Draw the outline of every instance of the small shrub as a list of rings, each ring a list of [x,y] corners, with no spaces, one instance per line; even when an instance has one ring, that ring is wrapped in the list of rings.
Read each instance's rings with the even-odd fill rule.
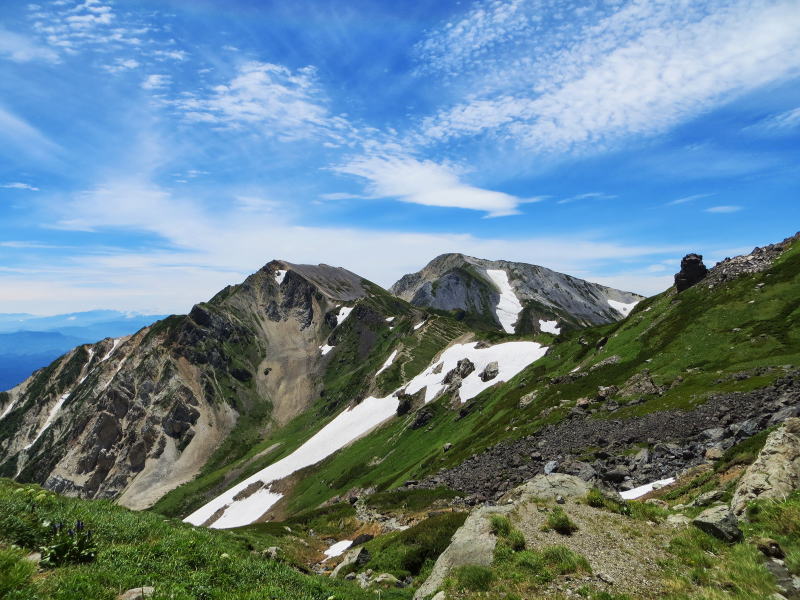
[[[561,507],[556,507],[547,517],[546,525],[548,529],[551,529],[562,535],[570,535],[578,530],[578,526],[571,520]]]
[[[584,557],[564,546],[551,546],[543,550],[542,555],[545,562],[560,574],[565,574],[574,573],[580,571],[591,573],[591,568],[588,562]]]
[[[511,530],[511,524],[507,517],[499,515],[492,515],[491,520],[491,530],[493,534],[504,537],[508,536]]]
[[[518,568],[524,571],[530,576],[532,576],[537,583],[542,584],[547,583],[553,579],[553,573],[548,569],[548,565],[544,557],[541,553],[532,551],[521,551],[515,557],[515,563]]]
[[[606,499],[600,490],[596,488],[592,488],[587,495],[586,499],[588,505],[597,508],[604,508],[606,505]]]
[[[456,581],[459,588],[474,591],[488,591],[494,577],[492,570],[486,567],[474,565],[467,565],[458,568],[455,572]]]
[[[519,530],[514,529],[509,532],[507,536],[507,540],[509,545],[516,553],[525,549],[526,545],[525,539],[523,535]]]

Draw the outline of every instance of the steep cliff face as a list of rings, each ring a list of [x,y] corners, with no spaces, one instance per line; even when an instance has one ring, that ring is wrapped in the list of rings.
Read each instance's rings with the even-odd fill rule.
[[[447,311],[461,312],[471,321],[488,327],[501,328],[510,333],[524,333],[542,331],[554,333],[563,326],[583,326],[610,323],[623,318],[642,297],[637,294],[614,289],[556,272],[540,266],[506,261],[493,261],[456,254],[445,254],[436,258],[419,272],[406,275],[391,287],[392,293],[416,306],[424,306]]]
[[[55,490],[84,497],[116,497],[126,506],[145,509],[170,489],[195,477],[203,467],[236,457],[227,441],[233,437],[256,439],[303,411],[318,394],[318,381],[328,359],[319,349],[349,312],[348,306],[377,287],[349,271],[324,265],[312,266],[273,261],[239,285],[228,287],[207,303],[197,304],[186,316],[172,316],[128,337],[78,347],[0,397],[0,474],[22,480],[35,481]]]

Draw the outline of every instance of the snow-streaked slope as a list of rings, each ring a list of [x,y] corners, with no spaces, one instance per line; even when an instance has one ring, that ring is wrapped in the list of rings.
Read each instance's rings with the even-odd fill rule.
[[[610,306],[616,310],[621,314],[626,317],[628,316],[633,309],[639,302],[625,303],[609,299],[607,301]]]
[[[638,498],[654,490],[656,486],[661,487],[671,484],[675,481],[674,477],[668,478],[649,483],[630,490],[620,492],[621,497],[626,500],[630,500]]]
[[[540,328],[542,332],[551,333],[556,335],[560,334],[560,328],[558,325],[558,321],[554,320],[550,321],[540,319],[539,322]]]
[[[385,370],[391,366],[397,355],[399,351],[394,350],[387,359],[380,369],[375,373],[375,377],[376,377]]]
[[[535,342],[509,342],[482,349],[475,348],[477,343],[457,344],[448,348],[424,371],[410,381],[407,385],[384,398],[368,397],[359,404],[342,412],[290,455],[265,468],[231,488],[187,517],[185,521],[197,525],[203,524],[221,510],[221,515],[209,525],[214,528],[230,528],[253,523],[281,499],[282,494],[271,491],[271,483],[320,461],[366,433],[395,414],[399,403],[396,393],[403,389],[412,394],[426,387],[425,401],[430,402],[447,387],[442,381],[447,372],[462,358],[469,358],[477,367],[462,383],[460,392],[462,401],[468,400],[494,384],[510,379],[544,354],[548,349]],[[489,362],[498,361],[499,375],[491,381],[482,382],[478,375]],[[253,485],[261,487],[247,497],[234,500],[244,490]],[[445,363],[437,375],[432,372],[440,362]]]
[[[506,333],[514,333],[519,314],[523,308],[511,286],[506,271],[499,269],[487,269],[486,273],[498,289],[500,293],[500,298],[495,310],[498,320]]]

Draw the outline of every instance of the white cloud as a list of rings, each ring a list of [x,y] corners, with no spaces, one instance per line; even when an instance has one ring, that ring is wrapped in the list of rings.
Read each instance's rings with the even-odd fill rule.
[[[39,45],[29,38],[23,35],[0,28],[0,56],[11,60],[15,62],[26,62],[38,60],[49,62],[58,62],[59,58],[57,53],[50,48]]]
[[[188,96],[174,102],[189,121],[212,123],[234,128],[257,126],[262,134],[287,140],[309,137],[340,135],[336,131],[348,127],[344,119],[331,115],[326,107],[327,99],[318,88],[314,68],[308,67],[293,71],[283,66],[270,63],[251,61],[240,66],[236,74],[229,82],[216,86],[202,94]]]
[[[20,182],[11,182],[13,183],[0,184],[0,188],[8,189],[12,189],[34,191],[40,191],[38,187],[35,187],[29,184]]]
[[[404,202],[428,206],[451,207],[482,211],[491,217],[507,216],[519,213],[518,206],[523,200],[511,195],[467,185],[460,180],[459,175],[454,169],[428,160],[419,160],[409,157],[375,156],[362,156],[333,169],[337,172],[357,176],[368,181],[367,190],[372,197],[383,198],[396,198]]]
[[[157,74],[152,74],[147,76],[145,80],[142,82],[141,87],[146,90],[157,90],[166,87],[171,84],[171,77],[167,75]]]
[[[705,209],[705,212],[712,213],[716,213],[720,214],[731,213],[740,211],[744,207],[733,205],[718,205],[720,206],[715,206]]]
[[[508,138],[543,151],[600,150],[624,137],[656,134],[767,83],[794,77],[800,70],[800,12],[793,0],[718,0],[708,5],[632,0],[608,15],[608,4],[566,37],[565,31],[576,24],[560,26],[551,23],[555,13],[548,13],[543,27],[529,10],[527,20],[515,17],[506,21],[491,19],[496,31],[477,37],[451,34],[453,27],[432,36],[440,50],[425,56],[443,69],[452,67],[448,49],[463,57],[464,77],[471,97],[424,120],[415,142],[428,143],[484,133]],[[496,2],[517,16],[519,3]],[[547,3],[530,2],[527,6],[555,8]],[[466,17],[480,23],[483,18],[479,13]],[[520,41],[519,31],[526,33],[528,40]]]

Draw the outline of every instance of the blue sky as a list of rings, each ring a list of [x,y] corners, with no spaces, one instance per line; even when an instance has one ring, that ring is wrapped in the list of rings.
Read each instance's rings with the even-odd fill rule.
[[[345,266],[385,286],[448,250],[540,264],[603,283],[648,294],[667,288],[683,252],[699,251],[709,263],[791,235],[800,225],[800,7],[796,0],[629,1],[515,0],[444,2],[201,0],[66,0],[27,2],[8,0],[0,10],[0,312],[59,313],[97,308],[179,313],[274,258]]]

